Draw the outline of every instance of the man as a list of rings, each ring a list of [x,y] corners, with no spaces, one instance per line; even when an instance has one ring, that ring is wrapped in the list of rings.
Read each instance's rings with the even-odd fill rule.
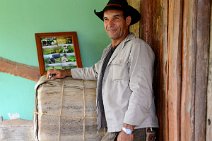
[[[54,78],[63,78],[67,76],[71,76],[76,79],[97,80],[97,109],[98,121],[97,119],[98,129],[107,127],[107,132],[101,141],[139,141],[154,140],[154,137],[152,129],[158,127],[158,121],[155,113],[155,109],[152,86],[154,59],[154,54],[152,50],[143,40],[136,38],[133,34],[129,32],[129,26],[139,21],[140,19],[140,15],[138,11],[132,7],[124,0],[110,0],[101,12],[94,11],[99,18],[104,21],[104,28],[112,42],[106,47],[101,58],[93,67],[87,68],[76,68],[69,71],[63,71],[51,70],[47,72],[47,76],[53,74],[55,75]]]
[[[68,59],[66,54],[64,53],[62,57],[61,58],[61,62],[64,63],[68,62]]]

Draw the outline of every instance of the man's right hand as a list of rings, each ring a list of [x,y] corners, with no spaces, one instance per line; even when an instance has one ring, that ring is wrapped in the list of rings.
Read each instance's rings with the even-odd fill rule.
[[[48,70],[47,73],[46,77],[47,75],[47,79],[53,79],[60,78],[64,78],[68,76],[71,76],[71,71],[69,70],[57,70],[51,69],[53,70]]]

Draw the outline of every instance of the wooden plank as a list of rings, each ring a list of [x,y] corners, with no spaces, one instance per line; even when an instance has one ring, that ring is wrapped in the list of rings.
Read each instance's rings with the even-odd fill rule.
[[[23,64],[8,60],[9,59],[5,59],[0,57],[0,62],[1,66],[2,66],[4,67],[0,67],[0,72],[2,72],[10,74],[17,76],[19,76],[33,81],[37,81],[38,80],[40,76],[39,72],[39,68],[37,67],[27,65]]]
[[[208,82],[207,97],[207,121],[206,128],[207,126],[206,133],[206,141],[211,141],[212,137],[212,9],[211,7],[211,12],[210,16],[211,14],[210,29],[210,45],[209,54],[210,52],[209,59],[209,69]]]
[[[160,93],[164,98],[165,99],[161,101],[164,101],[164,109],[165,111],[163,121],[164,125],[163,132],[163,138],[161,139],[161,136],[159,136],[161,140],[167,141],[168,141],[169,134],[169,130],[168,125],[169,125],[168,108],[168,71],[168,34],[168,19],[167,21],[168,13],[168,0],[163,0],[161,4],[160,0],[159,1],[159,6],[161,5],[163,6],[159,9],[162,9],[161,16],[160,15],[158,19],[156,19],[154,23],[158,23],[156,24],[158,25],[152,27],[156,27],[155,29],[156,33],[161,31],[162,35],[159,34],[157,35],[162,37],[159,37],[161,41],[160,45],[162,50],[161,51],[160,55],[161,57],[161,66],[162,68],[160,80],[163,82],[160,89],[163,88],[163,92],[162,90]],[[159,27],[158,24],[160,24],[160,21],[162,21],[161,25]],[[153,9],[155,9],[154,6]],[[157,11],[156,15],[158,13]],[[161,67],[159,66],[158,66],[159,68]]]
[[[196,78],[195,99],[195,118],[194,116],[195,122],[195,141],[202,141],[206,139],[206,110],[207,112],[206,105],[207,90],[208,70],[209,49],[210,33],[210,0],[198,0],[197,3],[198,3],[197,8],[197,44],[196,65]]]
[[[169,4],[168,23],[168,88],[167,92],[168,96],[168,110],[169,126],[168,124],[169,131],[168,140],[171,141],[179,141],[180,139],[180,108],[181,88],[181,28],[182,16],[181,18],[182,10],[182,2],[183,1],[169,0]],[[173,129],[175,130],[170,130]]]
[[[140,25],[141,29],[139,29],[143,32],[140,32],[140,37],[146,41],[151,47],[152,45],[152,39],[153,33],[152,35],[153,29],[153,13],[152,15],[153,9],[152,10],[153,6],[153,0],[143,0],[141,3],[141,14],[142,19],[140,23]]]
[[[184,1],[184,7],[183,12],[184,10],[183,17],[183,29],[182,38],[183,36],[182,43],[182,53],[183,51],[182,60],[182,88],[181,107],[181,141],[194,141],[194,116],[195,108],[194,110],[195,92],[195,88],[196,80],[195,76],[196,58],[196,28],[196,5],[195,0],[192,0],[188,1]]]
[[[168,18],[167,20],[168,14],[168,0],[163,0],[162,4],[162,8],[160,9],[163,9],[161,13],[162,15],[162,22],[161,26],[154,26],[157,27],[156,30],[157,32],[161,27],[163,35],[161,35],[162,41],[162,50],[160,54],[161,57],[162,55],[162,66],[161,64],[163,71],[162,69],[161,81],[164,82],[162,86],[163,90],[164,89],[161,93],[162,94],[164,93],[165,104],[164,102],[165,107],[164,110],[165,110],[164,119],[164,130],[163,128],[164,134],[164,141],[168,141],[169,134],[169,130],[168,125],[169,125],[168,108],[168,74],[168,40]],[[157,23],[161,21],[159,20],[154,21]],[[162,76],[163,76],[165,77],[162,78]]]
[[[163,141],[168,141],[168,136],[169,130],[168,125],[169,121],[168,114],[168,99],[167,95],[168,73],[167,60],[168,62],[168,53],[167,42],[168,38],[167,34],[168,30],[167,31],[168,23],[167,19],[168,15],[168,1],[166,0],[161,1],[161,0],[150,1],[143,1],[143,3],[141,3],[143,12],[142,13],[142,17],[144,17],[142,23],[142,27],[144,28],[142,34],[143,38],[151,45],[155,53],[156,58],[155,61],[155,68],[154,87],[156,103],[156,109],[159,121],[158,140]],[[146,19],[146,18],[150,18],[151,19]]]

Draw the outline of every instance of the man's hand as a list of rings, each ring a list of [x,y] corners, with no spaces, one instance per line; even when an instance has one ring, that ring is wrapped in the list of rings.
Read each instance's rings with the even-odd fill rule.
[[[117,141],[133,141],[134,137],[133,134],[131,134],[129,135],[122,131],[118,134]]]
[[[123,130],[118,134],[117,141],[133,141],[134,137],[134,135],[132,134],[126,134]],[[124,127],[132,130],[133,131],[135,127],[136,126],[124,123],[123,126]]]
[[[55,70],[51,69],[53,70],[48,70],[47,73],[47,79],[52,79],[61,78],[65,78],[67,76],[71,76],[71,71],[69,70]]]

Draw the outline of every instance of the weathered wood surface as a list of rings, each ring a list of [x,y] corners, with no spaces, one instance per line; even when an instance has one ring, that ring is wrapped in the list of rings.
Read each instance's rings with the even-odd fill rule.
[[[168,65],[168,22],[167,18],[168,16],[168,4],[167,0],[155,0],[157,1],[152,1],[152,3],[147,1],[143,1],[148,5],[143,4],[143,9],[148,8],[148,10],[143,10],[146,11],[151,10],[150,12],[146,13],[142,13],[142,17],[148,14],[147,18],[152,18],[152,22],[151,20],[144,20],[147,22],[142,24],[148,25],[149,28],[146,28],[143,33],[144,39],[148,41],[152,41],[152,45],[151,45],[155,53],[155,71],[154,84],[154,88],[156,100],[156,105],[157,113],[159,120],[159,141],[168,141],[169,135],[169,131],[168,124],[169,126],[168,109],[168,74],[169,70]],[[148,35],[152,33],[152,35]]]
[[[211,10],[210,12],[211,4],[211,0],[197,0],[197,15],[196,13],[197,19],[197,23],[196,30],[197,34],[196,41],[197,45],[196,62],[196,76],[195,97],[195,109],[194,114],[195,124],[194,122],[195,127],[194,131],[195,141],[202,141],[206,139],[206,129],[207,101],[208,71],[209,52],[210,38],[210,16]]]
[[[159,131],[159,141],[194,141],[205,140],[206,99],[207,77],[208,63],[209,32],[211,0],[196,0],[185,1],[181,0],[179,1],[169,0],[141,1],[141,8],[143,20],[141,28],[144,28],[140,34],[143,39],[150,43],[156,55],[155,70],[156,70],[155,77],[156,85],[155,83],[156,106],[159,119],[160,128]]]
[[[54,141],[54,140],[61,141],[71,140],[78,141],[97,141],[101,139],[103,132],[97,133],[96,118],[96,82],[92,81],[74,80],[70,78],[66,78],[64,79],[58,79],[51,81],[45,83],[38,87],[37,94],[36,103],[35,127],[36,138],[41,141],[45,140]]]
[[[167,83],[168,83],[167,79],[168,75],[167,76],[168,71],[167,62],[168,55],[167,50],[168,52],[167,43],[167,36],[168,32],[167,28],[168,20],[167,22],[168,12],[168,2],[164,0],[163,1],[159,0],[154,0],[156,1],[151,0],[149,1],[141,0],[141,9],[142,21],[140,27],[140,37],[146,41],[151,46],[155,53],[155,67],[154,88],[156,104],[157,114],[159,118],[159,122],[158,139],[160,141],[168,141],[168,128],[169,122],[167,113],[168,109],[167,102]]]
[[[19,76],[33,81],[37,81],[38,80],[40,76],[39,72],[39,68],[37,67],[27,65],[23,64],[8,60],[9,59],[5,59],[0,57],[0,62],[1,66],[0,68],[0,72],[2,72],[10,74],[17,76]]]
[[[168,50],[168,59],[167,63],[168,71],[168,85],[167,89],[168,115],[169,123],[168,127],[169,131],[168,140],[171,141],[179,141],[180,139],[180,108],[181,88],[181,61],[181,56],[182,52],[181,47],[181,30],[182,16],[181,18],[182,10],[182,1],[180,1],[170,0],[168,6],[169,6],[168,21],[168,42],[167,46]],[[170,129],[174,129],[175,130],[170,130]]]
[[[196,5],[194,1],[195,0],[190,0],[192,1],[184,1],[183,26],[183,32],[182,47],[183,51],[182,59],[183,63],[182,68],[182,86],[181,107],[181,141],[193,141],[195,140],[194,135],[194,114],[195,108],[194,110],[195,105],[194,100],[195,102],[195,87],[196,83],[195,76],[196,54],[196,34],[195,30],[196,26],[196,14],[195,16],[196,10]]]
[[[33,136],[33,121],[18,119],[14,119],[16,120],[6,120],[0,123],[0,141],[34,141]]]
[[[153,10],[153,0],[141,0],[140,7],[141,5],[141,12],[142,18],[140,24],[140,33],[139,33],[141,38],[145,40],[151,47],[152,45],[152,38],[153,40],[152,36],[154,36],[153,33],[153,18],[155,17],[151,16],[154,14],[152,14]],[[156,24],[158,24],[157,22]]]
[[[140,29],[139,31],[140,27],[140,22],[143,20],[139,21],[139,22],[135,24],[130,27],[130,31],[134,33],[137,37],[139,37]],[[130,5],[136,9],[140,12],[140,2],[142,1],[138,0],[127,0],[129,5]]]
[[[211,9],[211,17],[210,21],[211,19],[210,30],[210,46],[209,55],[210,53],[209,58],[209,70],[208,81],[207,96],[207,112],[206,127],[207,127],[206,132],[206,141],[211,141],[212,137],[212,7]]]

